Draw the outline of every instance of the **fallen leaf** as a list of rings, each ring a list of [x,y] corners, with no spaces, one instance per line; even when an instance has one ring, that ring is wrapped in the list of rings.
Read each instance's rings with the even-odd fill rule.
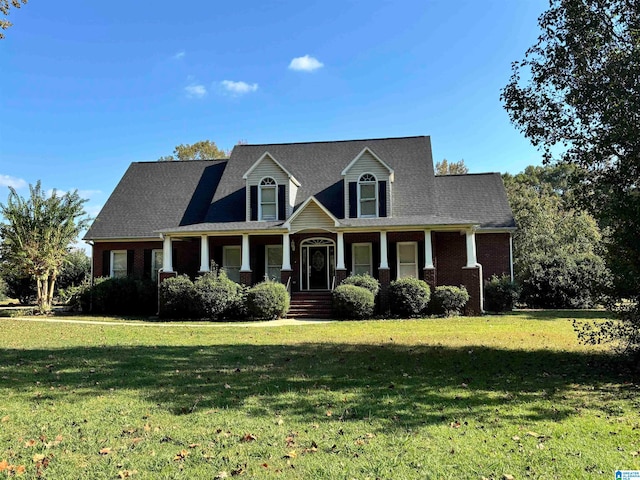
[[[191,448],[192,449],[197,447],[201,445],[202,444],[196,443],[191,443],[193,444],[189,444],[189,448]]]
[[[537,438],[541,438],[545,436],[544,435],[540,435],[535,432],[531,431],[527,432],[527,435]]]
[[[518,436],[514,436],[513,435],[512,440],[516,441],[520,441],[520,437]]]
[[[291,450],[291,451],[286,454],[285,454],[283,458],[285,458],[292,459],[297,457],[297,454],[295,450]]]
[[[27,447],[34,447],[32,446],[36,445],[36,441],[32,439],[31,439],[27,441],[24,446]]]
[[[260,465],[262,466],[262,467],[266,469],[270,467],[269,466],[267,463],[264,463]]]
[[[245,472],[246,471],[244,467],[243,466],[239,466],[238,468],[231,470],[231,474],[232,476],[236,476],[243,475]]]
[[[45,457],[45,455],[41,454],[35,454],[33,457],[33,461],[34,463],[41,462]]]
[[[102,448],[99,452],[99,454],[104,456],[110,454],[112,450],[111,448]]]
[[[4,423],[8,421],[9,421],[10,417],[11,416],[7,415],[5,416],[0,419],[0,422]]]
[[[503,474],[503,480],[515,480],[515,477],[513,475],[507,474]]]
[[[231,389],[231,386],[229,384],[225,384],[224,387],[226,389]]]
[[[122,470],[118,472],[118,478],[122,479],[126,478],[130,478],[132,476],[137,473],[137,470]]]
[[[214,480],[218,480],[225,479],[229,477],[229,474],[225,471],[220,471],[214,478]]]
[[[137,438],[134,438],[130,441],[135,445],[139,443],[139,442],[143,441],[143,438],[139,437],[135,437]]]
[[[451,422],[450,425],[451,428],[460,428],[461,426],[460,422],[456,421],[455,422]]]
[[[540,449],[541,450],[545,448],[544,444],[543,443],[539,443],[538,445],[537,443],[537,449]]]
[[[190,453],[186,450],[184,449],[179,452],[179,453],[175,455],[174,460],[175,461],[181,461],[185,459],[189,454]]]
[[[0,472],[5,470],[7,469],[9,465],[7,461],[5,460],[1,461],[0,462]]]
[[[328,410],[326,413],[326,415],[327,417],[331,417],[332,415],[332,411]]]
[[[248,433],[243,436],[242,441],[247,442],[249,442],[257,440],[257,437],[254,435],[250,433]]]

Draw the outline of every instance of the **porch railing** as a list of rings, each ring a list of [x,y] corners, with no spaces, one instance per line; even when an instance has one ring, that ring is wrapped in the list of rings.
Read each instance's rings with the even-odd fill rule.
[[[289,277],[286,284],[286,289],[290,296],[291,294],[291,278]]]
[[[331,290],[332,292],[335,289],[336,285],[336,276],[334,275],[332,279]]]

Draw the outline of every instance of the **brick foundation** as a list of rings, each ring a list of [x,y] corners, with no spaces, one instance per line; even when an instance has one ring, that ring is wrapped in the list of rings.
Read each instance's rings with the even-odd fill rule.
[[[281,270],[281,283],[285,285],[286,286],[292,276],[292,270]]]
[[[252,284],[252,272],[250,271],[240,271],[240,283],[246,286],[251,286]]]
[[[340,285],[346,278],[347,276],[347,270],[345,269],[337,269],[335,270],[336,280],[336,286]]]
[[[429,286],[432,292],[433,292],[437,284],[436,281],[436,272],[435,268],[427,268],[423,269],[424,279],[424,280]]]
[[[470,296],[470,298],[465,308],[464,314],[467,316],[476,316],[481,315],[483,310],[482,291],[482,267],[478,266],[479,267],[466,267],[462,268],[462,283],[466,288]]]
[[[160,272],[159,277],[160,275],[160,283],[169,278],[172,278],[177,276],[178,275],[177,272]]]
[[[389,292],[390,278],[391,272],[389,268],[380,268],[379,273],[380,291],[378,295],[379,299],[379,312],[382,314],[386,314],[389,310]]]

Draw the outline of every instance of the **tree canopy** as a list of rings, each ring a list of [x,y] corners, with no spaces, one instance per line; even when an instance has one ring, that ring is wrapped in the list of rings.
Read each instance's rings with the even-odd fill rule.
[[[159,158],[158,161],[175,161],[198,160],[206,160],[227,158],[230,152],[225,151],[218,148],[214,141],[207,140],[199,141],[193,144],[181,144],[175,147],[172,155],[164,156]]]
[[[5,220],[0,225],[0,253],[2,260],[12,266],[13,271],[35,278],[37,285],[37,301],[40,312],[50,311],[56,279],[69,252],[70,245],[87,225],[89,220],[82,206],[87,201],[81,199],[76,191],[60,195],[54,190],[50,195],[46,195],[39,180],[35,186],[29,185],[30,195],[27,199],[21,197],[11,186],[7,204],[0,204],[0,211]]]
[[[464,158],[457,162],[450,162],[445,158],[440,162],[436,162],[435,171],[435,175],[448,175],[467,174],[469,171],[467,167],[464,163]]]
[[[26,4],[28,0],[0,0],[0,11],[5,17],[9,15],[10,9],[11,7],[16,8],[20,8],[22,4]],[[4,18],[0,18],[0,30],[6,30],[13,25],[8,19]],[[5,38],[4,33],[0,31],[0,39]]]

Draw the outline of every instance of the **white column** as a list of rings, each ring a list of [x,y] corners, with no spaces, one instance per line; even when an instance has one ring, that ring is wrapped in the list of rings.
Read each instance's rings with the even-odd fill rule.
[[[281,270],[291,270],[290,251],[291,253],[290,238],[289,233],[284,233],[282,239],[282,249],[283,253],[282,260],[282,265]]]
[[[172,241],[169,236],[165,236],[163,243],[163,272],[170,273],[168,272],[173,272],[172,257]]]
[[[469,268],[476,267],[477,265],[476,249],[475,232],[472,228],[466,231],[466,241],[467,259],[467,263],[466,267]]]
[[[249,234],[242,234],[242,247],[241,249],[242,263],[240,271],[243,272],[251,272],[250,266],[249,245]]]
[[[389,269],[388,260],[388,252],[387,235],[387,231],[380,231],[380,264],[379,268],[384,269]]]
[[[425,264],[424,269],[434,269],[433,260],[432,245],[431,230],[425,230],[424,234],[425,236]]]
[[[210,272],[210,263],[209,248],[208,235],[201,235],[201,263],[199,271],[202,272]]]
[[[337,232],[337,250],[336,269],[346,269],[344,261],[344,236],[343,232]]]

